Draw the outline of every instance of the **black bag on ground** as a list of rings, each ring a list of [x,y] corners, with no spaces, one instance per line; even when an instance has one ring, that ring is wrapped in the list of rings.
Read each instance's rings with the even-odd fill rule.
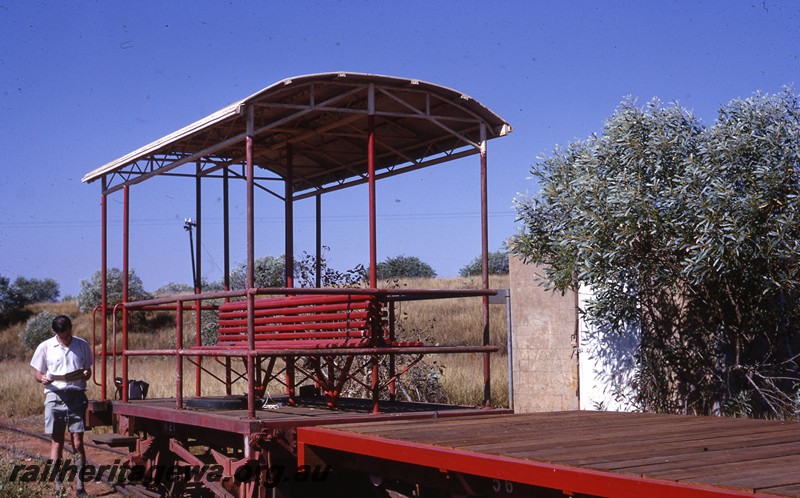
[[[146,381],[129,379],[128,382],[128,400],[139,400],[146,399],[149,388],[149,384]],[[115,380],[116,391],[115,395],[115,399],[121,399],[121,388],[123,383],[121,377],[116,377]]]

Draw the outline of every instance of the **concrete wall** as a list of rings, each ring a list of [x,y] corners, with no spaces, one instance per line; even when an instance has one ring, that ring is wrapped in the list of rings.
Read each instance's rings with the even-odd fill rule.
[[[541,274],[540,268],[532,265],[525,265],[511,254],[510,259],[510,276],[513,342],[514,409],[519,413],[542,411],[575,410],[579,408],[579,384],[578,374],[576,294],[571,292],[564,295],[547,291],[538,284],[537,274]]]

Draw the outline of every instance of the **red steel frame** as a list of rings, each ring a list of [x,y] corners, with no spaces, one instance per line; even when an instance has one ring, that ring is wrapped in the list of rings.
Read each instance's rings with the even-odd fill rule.
[[[127,385],[127,365],[129,357],[150,356],[176,356],[176,409],[183,410],[183,358],[203,356],[232,358],[237,357],[245,358],[247,363],[248,391],[248,416],[255,419],[255,362],[259,358],[307,356],[311,354],[337,355],[349,357],[359,355],[369,356],[406,354],[453,353],[473,351],[484,351],[493,347],[487,346],[470,348],[466,346],[402,346],[374,348],[329,348],[317,350],[295,349],[262,350],[256,348],[254,338],[254,300],[256,295],[263,294],[283,295],[290,294],[339,294],[343,289],[327,288],[258,288],[245,291],[226,291],[202,294],[205,299],[238,297],[245,296],[248,302],[248,350],[244,351],[239,349],[219,350],[185,348],[183,342],[183,325],[182,318],[185,302],[196,301],[197,296],[167,297],[125,304],[122,308],[123,318],[129,310],[168,310],[173,308],[165,305],[174,303],[176,315],[176,349],[152,349],[132,350],[127,347],[127,331],[124,327],[122,333],[123,350],[121,354],[123,369],[123,385]],[[374,289],[345,289],[348,294],[373,295],[388,301],[474,297],[487,299],[489,295],[497,294],[495,290],[446,290],[424,289],[400,290]],[[373,361],[372,379],[374,391],[379,377]],[[127,390],[123,388],[122,399],[123,403],[127,402]],[[378,405],[376,399],[372,412],[376,414]],[[291,392],[290,386],[287,380],[287,392]],[[392,368],[390,381],[395,374]],[[294,377],[287,373],[287,379]],[[287,370],[292,367],[287,363]],[[231,375],[228,368],[226,374]]]
[[[316,460],[315,449],[322,448],[392,463],[401,463],[438,470],[443,473],[455,473],[558,490],[567,495],[577,494],[601,497],[628,498],[654,497],[675,498],[769,498],[775,496],[693,484],[662,480],[548,463],[483,453],[479,453],[410,441],[391,440],[384,438],[320,427],[300,427],[298,431],[298,460],[300,465],[306,465]],[[331,465],[337,465],[336,461],[325,461]]]
[[[472,351],[483,353],[485,406],[489,404],[491,380],[489,330],[489,296],[496,293],[488,287],[488,213],[486,141],[510,132],[510,126],[486,108],[459,92],[415,80],[349,73],[334,73],[287,79],[245,100],[87,175],[83,181],[101,180],[101,273],[102,299],[99,308],[101,337],[99,380],[102,401],[92,402],[92,411],[103,412],[112,407],[116,431],[130,436],[146,426],[147,439],[138,439],[131,458],[153,463],[166,454],[193,465],[200,462],[188,448],[190,435],[208,436],[210,445],[223,440],[222,448],[240,448],[243,458],[215,454],[228,470],[251,459],[270,461],[272,439],[287,443],[286,434],[301,426],[321,423],[317,419],[296,417],[280,422],[256,416],[256,374],[261,375],[263,359],[285,358],[286,389],[292,397],[296,358],[310,353],[306,350],[258,350],[254,338],[254,301],[258,295],[289,295],[305,293],[337,293],[343,290],[319,288],[322,247],[322,194],[362,183],[368,186],[369,248],[369,289],[347,289],[343,292],[375,295],[388,302],[408,300],[471,297],[482,298],[482,346],[474,346]],[[475,154],[480,158],[480,194],[482,286],[473,290],[380,290],[377,279],[376,180]],[[131,303],[129,292],[131,187],[158,174],[195,177],[196,232],[194,294]],[[231,360],[238,357],[245,360],[247,383],[247,418],[226,417],[184,409],[184,359],[195,362],[195,396],[201,396],[204,356],[225,361],[226,394],[231,394],[232,375]],[[284,199],[286,276],[284,288],[255,289],[255,188]],[[350,360],[361,354],[372,374],[373,412],[366,420],[443,417],[482,413],[474,408],[444,407],[427,412],[377,413],[377,388],[388,386],[392,401],[396,374],[395,357],[402,354],[450,353],[471,351],[463,346],[417,346],[401,347],[324,349],[325,356],[340,355]],[[128,388],[121,389],[121,402],[110,403],[107,386],[108,360],[111,356],[114,376],[118,357],[121,361],[122,386],[128,386],[129,358],[150,355],[175,356],[175,407],[128,401]],[[200,346],[201,310],[216,308],[205,303],[210,299],[244,298],[247,303],[248,350],[221,349],[212,350],[188,348],[183,337],[184,312],[196,313],[196,345]],[[344,164],[342,157],[331,157],[331,171],[344,168],[349,176],[315,179],[302,175],[304,153],[297,153],[294,144],[342,125],[346,146],[362,112],[366,117],[364,163]],[[223,209],[224,292],[204,292],[201,285],[202,207],[202,179],[221,169]],[[295,288],[292,259],[294,248],[294,200],[316,197],[317,289]],[[317,112],[338,117],[318,130],[301,131],[273,149],[282,151],[283,172],[273,171],[284,183],[283,197],[259,184],[255,166],[264,166],[263,147],[256,158],[256,141],[285,124],[275,135],[287,134],[293,119]],[[246,182],[246,291],[230,291],[230,235],[229,180],[232,174]],[[129,350],[129,314],[147,310],[174,310],[176,329],[174,349]],[[108,300],[108,195],[122,190],[122,302],[112,307]],[[108,352],[108,317],[116,318],[116,310],[121,312],[122,352],[116,352],[116,324],[113,351]],[[382,135],[377,120],[384,126],[400,120],[427,122],[428,129],[401,125],[399,133]],[[259,98],[280,95],[294,83],[309,100],[304,104],[291,94],[286,102]],[[389,379],[379,386],[378,355],[389,356]],[[330,411],[320,420],[327,424],[354,421],[351,415]],[[183,164],[194,164],[194,174],[168,173]],[[353,107],[348,98],[358,98],[366,90],[366,108]],[[232,496],[229,491],[213,483],[206,483],[218,496]],[[196,132],[201,150],[184,149]],[[214,138],[199,136],[225,120],[222,130],[214,128]],[[252,496],[256,491],[250,484],[239,490],[241,495]],[[341,93],[316,96],[315,87],[323,94],[333,82],[332,89]],[[407,146],[408,134],[416,137],[422,143]],[[279,111],[264,118],[263,110],[274,108]],[[432,139],[425,134],[431,129],[441,132]],[[389,307],[389,322],[395,318],[393,305]],[[237,129],[240,118],[244,117],[244,130]],[[303,187],[295,193],[295,180]],[[170,432],[176,427],[185,434]],[[256,106],[261,114],[257,123]]]
[[[129,298],[129,268],[130,186],[138,181],[124,183],[121,187],[110,188],[106,176],[103,176],[101,202],[102,233],[101,262],[103,294],[101,308],[101,316],[109,316],[106,275],[108,269],[107,230],[107,195],[119,188],[123,189],[123,222],[122,265],[123,269],[122,324],[122,381],[125,386],[128,379],[128,356],[162,354],[163,351],[148,350],[131,352],[128,347],[128,317],[131,310],[150,303],[130,303]],[[371,289],[377,289],[377,254],[375,118],[375,85],[369,82],[367,110],[367,181],[369,192],[369,252],[370,258],[369,285]],[[480,122],[480,141],[475,146],[480,159],[481,245],[483,304],[483,345],[489,346],[489,308],[488,253],[488,205],[487,184],[486,123]],[[256,133],[254,119],[254,105],[248,105],[246,110],[247,126],[244,142],[245,155],[245,177],[247,184],[247,287],[252,290],[254,285],[255,240],[254,205],[255,175],[254,142]],[[291,143],[286,148],[285,206],[287,270],[286,280],[287,288],[293,288],[293,277],[290,264],[293,250],[293,199],[290,187],[293,177]],[[248,412],[252,417],[255,409],[254,402],[255,347],[252,332],[253,325],[252,306],[248,306],[249,350],[247,356],[248,390]],[[230,265],[229,244],[228,185],[228,167],[224,167],[224,237],[226,284],[228,289],[227,275]],[[197,158],[196,188],[197,248],[198,274],[199,267],[201,236],[201,161]],[[102,320],[101,377],[101,397],[108,399],[106,375],[108,353],[105,349],[107,330],[106,320]],[[483,352],[484,386],[484,404],[490,405],[491,381],[489,352]],[[198,283],[194,298],[198,346],[199,340],[201,301],[212,296],[203,293]],[[196,374],[195,396],[201,393],[202,357],[211,353],[195,354]],[[319,216],[317,220],[317,252],[321,250]],[[293,368],[291,357],[287,363],[287,385]],[[180,315],[185,308],[181,301],[170,300],[177,303],[176,313]],[[176,351],[183,350],[182,340],[179,336]],[[252,291],[245,294],[250,302],[256,297]],[[127,402],[127,389],[122,389],[122,401]],[[183,367],[178,365],[176,373],[180,381]],[[318,213],[321,205],[321,197],[316,193]],[[378,367],[376,362],[373,367],[373,375]],[[454,153],[452,159],[462,156]],[[184,354],[175,353],[179,359]],[[232,295],[224,294],[226,300]]]

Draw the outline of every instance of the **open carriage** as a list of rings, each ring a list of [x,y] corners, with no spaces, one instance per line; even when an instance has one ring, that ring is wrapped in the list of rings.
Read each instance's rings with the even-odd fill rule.
[[[108,272],[109,198],[121,195],[123,299],[117,306],[109,303],[104,279],[102,304],[96,312],[99,349],[96,356],[95,379],[102,397],[90,403],[90,423],[113,425],[115,433],[104,440],[131,448],[130,461],[152,469],[160,465],[213,466],[220,472],[198,478],[202,488],[219,496],[265,496],[269,491],[287,496],[322,495],[321,490],[297,485],[293,479],[276,482],[270,470],[280,463],[297,468],[295,430],[302,426],[407,417],[423,419],[486,412],[470,407],[401,402],[395,398],[395,382],[427,354],[469,353],[483,358],[485,406],[490,403],[490,354],[498,349],[489,340],[489,302],[496,291],[488,287],[487,141],[511,132],[510,126],[482,104],[460,92],[423,81],[355,73],[328,73],[294,77],[280,82],[85,175],[84,183],[100,182],[102,218],[102,276]],[[379,289],[377,274],[377,180],[475,155],[480,181],[474,196],[480,204],[483,272],[481,289]],[[211,192],[222,200],[223,240],[214,242],[224,255],[225,291],[206,292],[195,283],[195,293],[140,301],[128,299],[131,192],[155,184],[162,177],[178,177],[195,194],[197,251],[202,244],[203,198]],[[364,244],[369,246],[369,269],[366,285],[355,288],[321,287],[318,267],[316,288],[296,287],[294,274],[295,202],[313,198],[316,202],[316,262],[323,260],[322,202],[324,194],[366,183],[368,202],[354,208],[369,215]],[[484,317],[473,344],[445,346],[400,338],[396,333],[396,306],[409,300],[471,298]],[[255,283],[257,195],[272,195],[282,202],[286,263],[285,286],[261,289]],[[119,374],[122,386],[129,385],[129,363],[153,356],[173,358],[175,366],[175,397],[137,400],[123,387],[118,401],[108,380]],[[175,341],[168,349],[129,348],[129,325],[132,315],[151,309],[175,313]],[[231,183],[244,183],[246,195],[246,289],[231,290]],[[204,311],[210,310],[218,317],[218,340],[210,345],[201,342]],[[334,473],[323,489],[330,494],[355,486],[352,476]],[[369,396],[357,399],[341,395],[348,383],[360,384]],[[184,317],[193,315],[196,328],[193,344],[184,341]],[[220,384],[220,396],[201,396],[206,382]],[[184,368],[194,368],[194,386],[184,385]],[[247,383],[244,395],[234,392],[236,382]],[[281,393],[265,392],[271,384],[281,386]],[[107,318],[120,316],[120,330]],[[121,335],[121,351],[115,348],[117,334]]]

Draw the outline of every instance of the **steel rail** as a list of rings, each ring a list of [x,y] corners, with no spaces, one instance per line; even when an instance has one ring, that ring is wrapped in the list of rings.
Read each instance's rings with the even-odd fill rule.
[[[122,485],[111,480],[101,475],[100,479],[93,479],[93,480],[102,482],[117,492],[127,496],[137,496],[147,498],[156,498],[161,496],[159,493],[148,490],[141,485],[133,484]],[[38,433],[6,424],[0,423],[0,430],[4,430],[18,433],[25,436],[41,440],[47,442],[51,442],[50,438]],[[38,460],[48,460],[47,456],[37,454],[11,446],[0,444],[0,449],[25,456],[27,458]],[[91,441],[84,441],[84,444],[89,446],[95,449],[124,456],[128,456],[128,453],[99,445]],[[65,446],[64,450],[73,455],[76,454],[74,450]],[[99,466],[87,458],[86,465]]]

